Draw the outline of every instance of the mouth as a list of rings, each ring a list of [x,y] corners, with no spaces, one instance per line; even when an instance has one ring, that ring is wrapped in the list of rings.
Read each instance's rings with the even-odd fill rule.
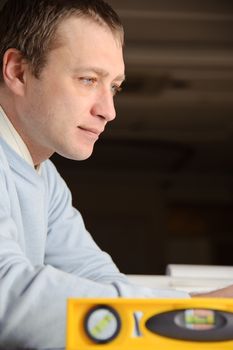
[[[103,131],[104,130],[99,130],[94,128],[90,128],[82,127],[79,126],[78,128],[86,134],[86,135],[96,139],[98,139],[100,135]]]

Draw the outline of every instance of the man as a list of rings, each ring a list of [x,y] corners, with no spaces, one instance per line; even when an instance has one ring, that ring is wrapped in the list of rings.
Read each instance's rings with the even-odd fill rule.
[[[124,66],[122,50],[123,40],[123,30],[118,16],[107,4],[100,0],[8,0],[0,13],[0,60],[1,64],[0,79],[0,196],[0,349],[44,349],[63,348],[65,343],[66,300],[70,297],[187,297],[186,293],[137,287],[130,285],[125,276],[121,274],[108,255],[100,250],[86,230],[80,213],[72,207],[70,191],[48,158],[55,152],[70,159],[83,160],[91,155],[94,145],[107,124],[115,118],[115,112],[113,99],[124,79]]]
[[[65,339],[66,301],[68,297],[115,297],[119,296],[140,297],[151,297],[188,296],[184,293],[172,291],[162,291],[131,286],[124,275],[120,273],[108,255],[99,249],[86,229],[80,214],[71,204],[71,196],[67,187],[48,158],[55,152],[71,159],[82,160],[88,158],[92,153],[94,144],[108,123],[115,118],[115,112],[113,99],[124,79],[124,66],[122,50],[123,40],[123,30],[119,18],[109,6],[101,0],[8,0],[0,13],[0,59],[1,63],[0,84],[0,222],[0,347],[4,349],[27,348],[39,349],[64,347]]]

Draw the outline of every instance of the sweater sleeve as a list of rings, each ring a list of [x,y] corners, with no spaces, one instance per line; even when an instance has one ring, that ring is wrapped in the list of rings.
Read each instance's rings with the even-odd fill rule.
[[[0,206],[0,349],[46,349],[65,348],[66,299],[70,297],[112,297],[125,296],[129,297],[178,296],[187,296],[183,294],[171,293],[168,295],[152,289],[131,286],[123,275],[121,275],[109,257],[100,251],[84,228],[80,214],[71,208],[65,209],[70,200],[68,192],[61,187],[61,199],[56,192],[49,210],[48,240],[45,258],[45,263],[40,266],[34,266],[27,257],[20,243],[19,230],[11,215],[9,195],[9,187],[0,172],[0,191],[1,195]],[[98,274],[94,267],[97,260],[98,268],[103,271]],[[78,238],[74,238],[75,229]],[[89,265],[86,269],[85,260]]]
[[[3,173],[0,165],[0,192],[1,196],[0,205],[0,349],[39,349],[64,347],[65,341],[66,301],[68,297],[116,297],[119,295],[116,287],[112,284],[105,284],[93,281],[62,270],[46,263],[39,266],[33,266],[27,257],[21,243],[20,231],[11,214],[11,205],[9,183],[6,178],[7,174]]]
[[[96,282],[107,283],[111,283],[114,281],[127,282],[126,276],[120,273],[109,254],[101,250],[95,242],[90,234],[86,229],[80,212],[73,207],[71,194],[65,182],[60,176],[51,162],[50,163],[49,171],[47,171],[48,187],[49,194],[48,198],[48,230],[45,259],[46,264],[50,264],[62,270],[73,274],[77,276],[86,278]]]

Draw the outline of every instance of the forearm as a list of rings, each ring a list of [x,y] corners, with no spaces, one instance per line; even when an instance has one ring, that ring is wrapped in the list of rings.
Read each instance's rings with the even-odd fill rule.
[[[16,345],[22,348],[54,348],[63,347],[65,343],[66,302],[69,297],[118,297],[117,289],[112,285],[106,285],[98,283],[63,272],[50,266],[32,266],[25,256],[22,253],[14,241],[0,238],[1,253],[0,258],[0,320],[1,324],[0,345],[10,349]]]

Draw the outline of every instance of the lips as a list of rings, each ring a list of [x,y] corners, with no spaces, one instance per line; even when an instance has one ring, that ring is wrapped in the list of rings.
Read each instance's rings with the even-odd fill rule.
[[[101,131],[97,129],[93,128],[79,127],[80,129],[85,131],[90,132],[99,136],[102,131]]]
[[[98,138],[99,136],[103,131],[104,130],[95,129],[97,128],[81,127],[79,126],[78,128],[84,132],[88,135],[94,137],[94,138]]]

